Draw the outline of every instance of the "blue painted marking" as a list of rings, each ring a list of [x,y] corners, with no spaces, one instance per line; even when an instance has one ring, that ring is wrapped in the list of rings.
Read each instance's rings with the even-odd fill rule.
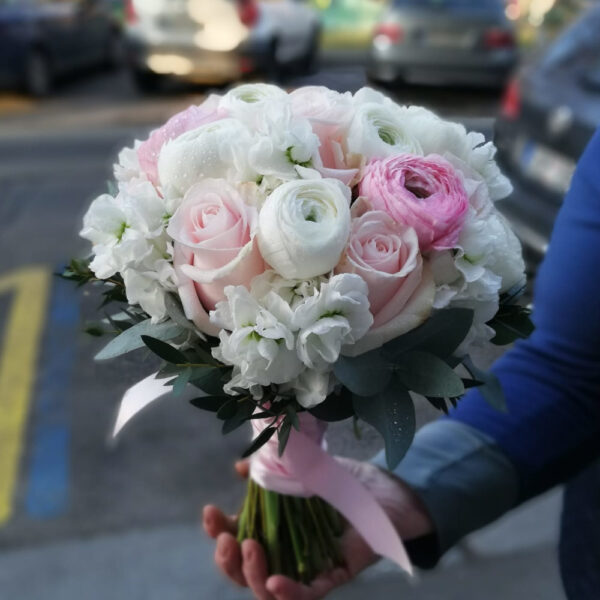
[[[71,379],[76,356],[77,340],[76,336],[79,329],[79,295],[73,285],[68,282],[56,279],[54,283],[49,316],[41,356],[36,398],[34,406],[32,444],[27,492],[25,502],[28,515],[37,518],[52,518],[64,513],[68,505],[69,484],[70,416],[69,403]]]

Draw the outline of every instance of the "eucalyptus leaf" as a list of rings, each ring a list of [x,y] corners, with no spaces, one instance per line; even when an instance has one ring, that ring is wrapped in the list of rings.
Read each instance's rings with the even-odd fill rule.
[[[142,335],[150,335],[155,338],[163,341],[173,339],[183,332],[182,328],[170,321],[162,323],[152,324],[150,318],[133,326],[120,334],[104,347],[96,356],[96,360],[107,360],[140,348],[144,346]]]
[[[353,403],[357,415],[376,429],[382,437],[385,443],[385,449],[388,468],[392,470],[397,466],[406,453],[411,444],[415,434],[416,424],[414,405],[410,394],[394,379],[385,391],[375,396],[369,397],[354,396]]]
[[[238,428],[244,423],[250,419],[255,409],[255,404],[247,399],[246,401],[238,403],[237,409],[234,415],[228,419],[225,420],[222,427],[222,433],[225,435],[233,431]]]
[[[238,405],[238,400],[235,396],[227,402],[222,405],[219,409],[216,414],[217,418],[224,421],[231,418],[236,414]]]
[[[466,337],[472,325],[474,313],[471,309],[459,308],[453,308],[436,311],[425,323],[413,330],[389,342],[383,346],[383,354],[397,360],[402,354],[411,350],[418,350],[431,353],[441,358],[446,358],[451,356]]]
[[[325,401],[308,410],[312,415],[321,420],[327,422],[338,422],[349,418],[355,415],[351,392],[344,387],[339,394],[334,393],[327,397]]]
[[[491,341],[493,344],[501,346],[510,344],[519,339],[525,339],[530,336],[534,330],[534,326],[530,318],[530,312],[526,309],[517,305],[513,305],[501,308],[497,315],[487,324],[493,328],[496,334]]]
[[[186,317],[180,304],[173,294],[165,294],[165,305],[167,313],[172,321],[184,329],[197,333],[198,331],[194,324]]]
[[[340,356],[334,367],[334,374],[341,383],[353,393],[360,396],[371,396],[381,392],[388,386],[392,376],[392,365],[382,357],[381,353],[378,348],[377,350],[355,357]]]
[[[292,423],[286,418],[283,422],[279,430],[278,437],[278,453],[280,457],[283,456],[291,431],[292,427]]]
[[[205,392],[212,395],[218,395],[223,394],[223,387],[227,380],[231,370],[219,368],[204,368],[194,367],[192,377],[190,381],[191,384]],[[199,369],[203,369],[203,374],[199,374]]]
[[[262,431],[253,441],[252,443],[243,454],[241,458],[246,458],[255,452],[268,442],[269,440],[277,430],[275,426],[269,426]]]
[[[180,396],[183,392],[189,382],[191,374],[191,368],[187,368],[183,369],[176,379],[171,383],[173,390],[173,394],[176,396]]]
[[[402,355],[401,361],[398,365],[396,374],[399,381],[408,389],[424,396],[445,397],[457,397],[464,394],[465,389],[461,379],[445,361],[432,354],[419,351],[411,351]]]
[[[155,354],[167,362],[174,364],[185,364],[188,362],[186,356],[181,352],[169,344],[163,341],[147,335],[143,335],[142,339],[145,345]]]
[[[495,374],[481,370],[473,363],[470,357],[466,357],[463,361],[465,367],[475,379],[483,382],[483,385],[477,389],[486,401],[494,408],[502,412],[508,412],[505,395],[499,380]]]
[[[197,408],[211,412],[215,413],[227,402],[231,401],[231,396],[203,396],[190,400],[190,404]]]

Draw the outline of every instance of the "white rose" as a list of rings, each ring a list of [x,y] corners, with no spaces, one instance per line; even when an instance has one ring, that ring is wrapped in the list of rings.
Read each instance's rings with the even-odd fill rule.
[[[423,152],[418,140],[406,127],[404,113],[406,109],[390,104],[384,103],[368,102],[358,105],[348,131],[347,144],[349,153],[363,155],[366,159],[384,158],[391,155],[403,153],[422,155]]]
[[[227,300],[217,304],[216,309],[210,313],[210,320],[223,330],[219,333],[220,345],[212,351],[214,356],[226,364],[235,366],[237,370],[236,376],[237,386],[249,389],[258,385],[283,384],[295,379],[304,368],[295,351],[296,338],[288,323],[284,322],[253,298],[244,286],[229,286],[224,290]],[[282,311],[282,314],[291,318],[291,312]]]
[[[164,190],[182,197],[196,183],[205,178],[242,180],[253,177],[246,164],[246,158],[251,139],[248,129],[236,119],[224,119],[219,121],[212,122],[190,131],[164,144],[159,156],[158,163],[159,180]]]
[[[368,289],[364,280],[358,275],[345,273],[333,276],[328,282],[321,285],[319,291],[307,299],[295,309],[293,319],[294,327],[299,330],[297,345],[298,356],[307,367],[325,373],[338,358],[343,344],[352,344],[362,338],[373,324],[373,316],[369,310]]]
[[[304,86],[296,89],[290,93],[289,97],[294,115],[301,116],[307,118],[315,123],[327,124],[332,123],[338,125],[349,122],[352,116],[353,106],[352,96],[349,92],[341,93],[323,86]]]
[[[284,183],[273,192],[266,200],[259,215],[258,243],[263,258],[285,279],[306,279],[327,273],[337,264],[348,240],[351,222],[350,209],[350,189],[334,179],[323,179],[319,180],[297,180]]]

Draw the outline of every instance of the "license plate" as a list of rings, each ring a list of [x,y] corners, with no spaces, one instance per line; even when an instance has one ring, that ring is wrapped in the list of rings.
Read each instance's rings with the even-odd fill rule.
[[[524,140],[518,146],[518,159],[522,172],[528,177],[542,183],[546,187],[556,192],[563,194],[568,191],[576,165],[574,161],[549,148],[533,142]]]
[[[429,32],[424,36],[424,41],[427,46],[445,48],[464,48],[469,46],[471,41],[470,35],[469,35],[464,32],[452,32],[440,31],[438,32]]]

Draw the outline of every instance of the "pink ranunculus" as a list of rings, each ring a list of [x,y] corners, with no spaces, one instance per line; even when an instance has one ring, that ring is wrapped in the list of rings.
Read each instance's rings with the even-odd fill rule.
[[[360,195],[367,197],[374,209],[386,211],[397,222],[413,227],[418,235],[421,252],[426,253],[433,249],[438,250],[452,249],[456,245],[469,208],[469,199],[461,178],[449,162],[440,156],[434,155],[423,157],[407,154],[402,154],[369,163],[359,187]]]
[[[193,105],[169,119],[166,124],[152,132],[147,140],[138,147],[137,152],[140,166],[154,185],[158,185],[159,181],[157,166],[160,151],[165,143],[178,137],[186,132],[219,119],[225,116],[218,108],[220,97],[216,95],[211,95],[199,106]]]
[[[336,272],[354,273],[361,276],[367,284],[370,309],[374,319],[371,329],[352,351],[359,353],[375,348],[417,326],[428,316],[432,306],[433,296],[428,269],[424,270],[425,263],[420,253],[417,234],[413,228],[396,223],[388,213],[378,210],[371,210],[365,198],[359,198],[353,207],[352,228],[348,245]]]
[[[224,180],[207,179],[190,188],[181,205],[172,217],[167,230],[168,235],[174,240],[175,254],[174,264],[177,271],[180,294],[187,316],[195,321],[205,317],[199,313],[200,308],[206,313],[214,308],[218,302],[225,299],[224,288],[229,285],[243,285],[249,288],[251,279],[266,269],[254,238],[258,217],[257,209],[247,204],[238,190]],[[200,306],[196,305],[195,298],[190,298],[190,280],[193,285]]]

